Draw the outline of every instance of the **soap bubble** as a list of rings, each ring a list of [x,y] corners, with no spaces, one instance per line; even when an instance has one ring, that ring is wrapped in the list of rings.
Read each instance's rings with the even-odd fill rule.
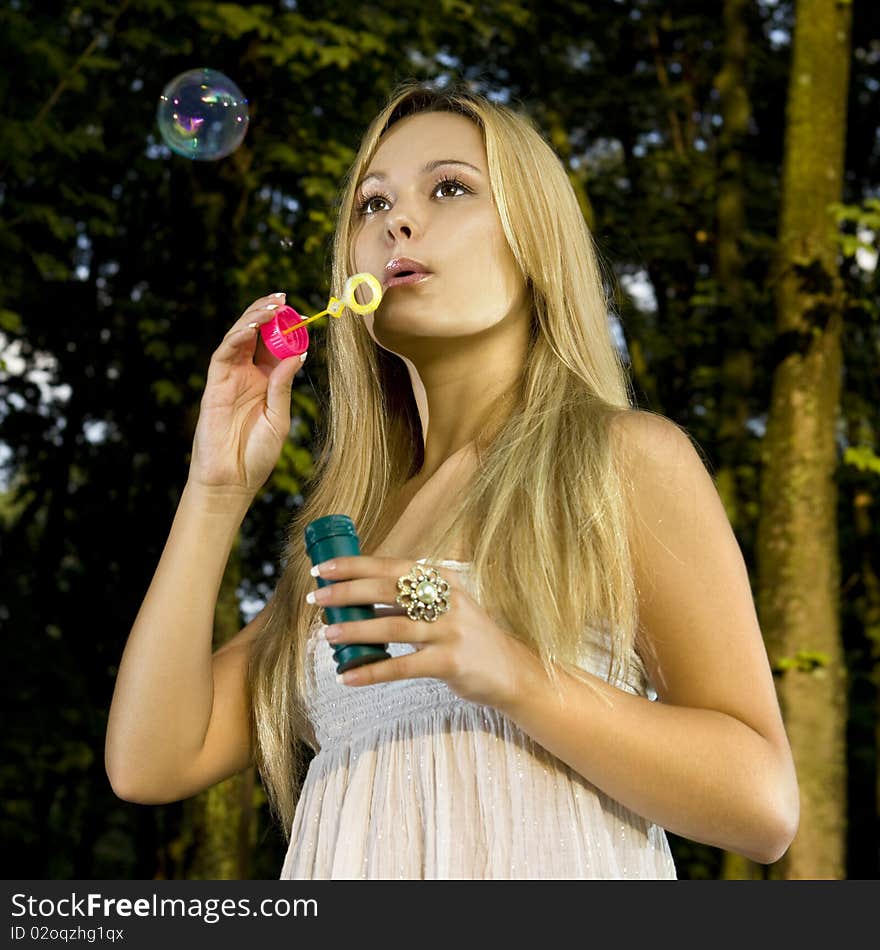
[[[160,96],[157,111],[157,121],[162,138],[172,151],[192,160],[211,161],[226,157],[240,145],[246,133],[249,121],[247,100],[237,85],[224,74],[210,68],[200,68],[184,72],[167,84]]]

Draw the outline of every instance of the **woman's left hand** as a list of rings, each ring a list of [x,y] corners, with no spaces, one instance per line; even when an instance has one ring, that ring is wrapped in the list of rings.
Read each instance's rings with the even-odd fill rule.
[[[442,679],[460,698],[501,708],[515,696],[520,671],[525,663],[538,658],[525,645],[499,627],[465,589],[454,571],[438,565],[436,569],[449,585],[447,596],[450,608],[433,621],[413,620],[398,606],[399,614],[386,613],[371,619],[345,622],[325,628],[326,639],[333,646],[348,643],[412,643],[415,652],[363,665],[342,674],[345,685],[360,686],[418,677]],[[432,566],[393,558],[366,556],[337,557],[321,565],[320,577],[333,582],[314,591],[314,602],[322,606],[335,606],[396,604],[398,579],[417,566]]]

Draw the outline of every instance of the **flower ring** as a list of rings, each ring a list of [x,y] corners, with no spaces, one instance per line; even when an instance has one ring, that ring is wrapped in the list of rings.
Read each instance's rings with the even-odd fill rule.
[[[411,620],[433,622],[449,609],[449,584],[435,569],[416,565],[408,574],[402,575],[398,580],[397,585],[399,592],[395,602],[406,609],[407,614]]]

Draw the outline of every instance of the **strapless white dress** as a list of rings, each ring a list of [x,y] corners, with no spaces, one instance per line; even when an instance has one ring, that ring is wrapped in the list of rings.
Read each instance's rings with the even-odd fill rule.
[[[420,678],[353,688],[337,683],[331,645],[317,637],[317,622],[307,645],[309,692],[305,700],[317,745],[299,796],[280,879],[676,879],[677,875],[665,830],[620,805],[530,738],[513,721],[493,708],[461,699],[440,679]],[[631,681],[621,686],[631,693],[656,698],[639,656],[635,654]],[[456,570],[470,592],[469,562],[443,560],[435,566]],[[611,657],[586,658],[582,667],[605,678]],[[413,645],[392,643],[387,650],[394,657],[413,651]]]

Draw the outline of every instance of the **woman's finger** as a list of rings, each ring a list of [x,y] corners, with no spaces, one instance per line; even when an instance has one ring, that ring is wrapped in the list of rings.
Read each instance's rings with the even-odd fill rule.
[[[430,657],[426,660],[426,654],[431,651],[418,651],[400,656],[361,665],[338,675],[338,680],[348,686],[364,686],[382,682],[386,682],[423,677],[437,677],[430,667]]]
[[[414,621],[404,614],[397,616],[362,620],[346,621],[320,627],[318,635],[334,646],[347,643],[426,643],[436,638],[435,625],[422,621]]]
[[[252,312],[266,308],[268,305],[278,309],[286,303],[286,295],[282,292],[277,292],[257,299],[247,308],[241,316],[239,322],[247,317]]]
[[[274,304],[269,304],[264,307],[254,309],[248,312],[234,324],[230,328],[226,335],[227,338],[234,333],[238,333],[245,329],[249,329],[254,330],[263,324],[268,322],[274,317],[276,308]]]
[[[291,396],[293,378],[302,366],[307,354],[305,352],[297,356],[288,357],[280,361],[269,374],[267,384],[266,411],[271,421],[280,427],[290,428]]]
[[[360,577],[350,580],[340,580],[309,592],[306,597],[307,603],[325,606],[341,606],[363,604],[397,605],[397,598],[400,593],[397,577],[386,577]]]
[[[429,563],[417,563],[412,560],[366,555],[347,555],[333,558],[314,566],[311,571],[313,576],[319,576],[334,581],[352,578],[382,578],[393,577],[395,585],[397,578],[410,573],[414,568],[435,569],[450,585],[454,586],[452,579],[442,566]]]

